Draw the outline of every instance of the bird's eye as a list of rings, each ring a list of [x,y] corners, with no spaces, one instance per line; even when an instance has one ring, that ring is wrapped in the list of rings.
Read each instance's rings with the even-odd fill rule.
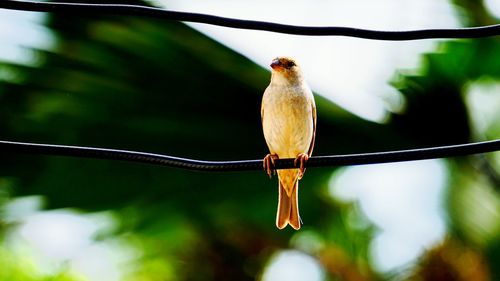
[[[288,61],[286,64],[287,69],[288,68],[290,68],[297,65],[292,61]]]

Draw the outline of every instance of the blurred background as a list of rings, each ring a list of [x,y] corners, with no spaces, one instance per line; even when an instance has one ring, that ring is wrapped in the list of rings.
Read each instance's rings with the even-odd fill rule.
[[[275,229],[278,179],[269,180],[263,172],[204,173],[125,162],[58,157],[17,155],[4,153],[0,154],[0,280],[103,281],[218,280],[347,280],[500,280],[500,152],[459,158],[352,167],[308,169],[300,188],[300,209],[304,225],[300,231]],[[302,65],[305,75],[316,94],[318,125],[314,155],[355,153],[446,145],[500,138],[500,39],[383,42],[341,37],[305,37],[165,21],[144,17],[37,13],[0,10],[0,139],[5,140],[129,149],[206,160],[261,159],[267,152],[260,125],[260,100],[270,77],[268,63],[276,56],[293,55]],[[147,5],[233,17],[306,25],[333,25],[395,30],[486,25],[500,22],[500,3],[495,0],[471,0],[297,1],[131,1],[105,2]]]

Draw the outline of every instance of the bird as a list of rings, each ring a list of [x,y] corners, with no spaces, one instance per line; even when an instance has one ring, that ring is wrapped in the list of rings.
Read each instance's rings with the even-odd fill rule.
[[[276,57],[271,64],[271,80],[262,97],[261,112],[261,118],[264,137],[270,152],[263,159],[263,168],[271,178],[276,159],[295,158],[294,164],[299,168],[283,169],[277,171],[279,186],[278,206],[276,220],[277,229],[282,229],[289,225],[296,230],[300,229],[302,222],[299,214],[298,199],[298,182],[304,175],[306,163],[313,151],[316,132],[316,107],[313,94],[303,76],[301,69],[295,60],[289,57]]]

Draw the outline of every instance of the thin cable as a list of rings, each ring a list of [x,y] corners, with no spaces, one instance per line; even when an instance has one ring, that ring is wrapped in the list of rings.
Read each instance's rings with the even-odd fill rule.
[[[381,31],[362,29],[347,27],[319,27],[290,25],[268,22],[249,20],[245,20],[195,13],[172,11],[158,8],[134,5],[114,4],[67,3],[57,2],[43,2],[2,0],[0,3],[0,8],[29,11],[44,12],[78,13],[97,14],[112,14],[146,16],[160,18],[166,20],[201,23],[240,29],[258,30],[297,35],[322,36],[343,36],[377,40],[389,40],[394,41],[428,39],[435,38],[475,38],[495,36],[500,35],[500,24],[479,27],[448,29],[432,29],[401,31]]]
[[[263,170],[263,160],[217,161],[205,161],[182,158],[165,155],[141,152],[100,148],[44,144],[0,141],[0,155],[16,153],[42,155],[68,156],[90,158],[129,161],[193,170],[206,171],[230,171]],[[316,167],[373,164],[395,162],[462,156],[473,154],[500,151],[500,140],[436,147],[395,151],[369,153],[310,157],[305,167]],[[295,168],[293,159],[278,159],[274,168],[279,169]]]

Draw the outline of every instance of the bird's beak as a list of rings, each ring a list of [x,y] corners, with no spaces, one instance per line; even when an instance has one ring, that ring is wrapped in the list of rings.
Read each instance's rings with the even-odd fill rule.
[[[277,70],[275,69],[282,68],[282,67],[279,60],[280,59],[274,59],[270,65],[272,69]]]

